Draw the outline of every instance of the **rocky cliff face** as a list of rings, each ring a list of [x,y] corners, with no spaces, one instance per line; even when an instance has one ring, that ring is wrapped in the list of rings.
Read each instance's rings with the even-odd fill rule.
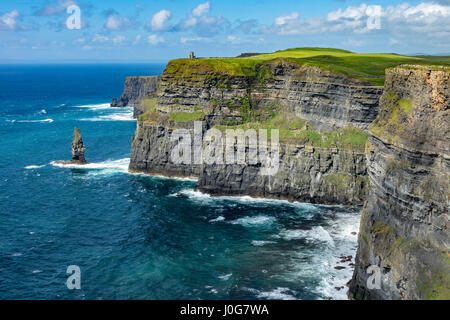
[[[124,90],[122,94],[119,99],[113,98],[111,105],[111,107],[134,107],[134,117],[137,117],[138,115],[143,113],[142,104],[144,97],[153,98],[156,96],[157,86],[160,76],[138,76],[136,77],[127,77],[125,81]]]
[[[264,109],[282,106],[288,111],[318,127],[325,129],[340,128],[350,125],[366,130],[378,113],[378,100],[382,93],[382,87],[374,87],[370,83],[313,66],[300,66],[288,60],[281,59],[265,63],[259,67],[255,76],[232,76],[213,73],[207,68],[191,66],[188,73],[173,62],[170,62],[162,76],[159,84],[158,103],[160,109],[169,112],[175,107],[187,110],[194,106],[210,109],[208,120],[220,123],[227,121],[237,121],[242,120],[236,110],[241,105],[240,100],[244,98],[248,98],[253,108]]]
[[[254,75],[232,75],[212,71],[199,60],[199,65],[184,69],[178,64],[170,62],[161,77],[158,87],[156,103],[150,111],[140,116],[132,148],[130,170],[172,176],[199,176],[198,189],[216,195],[249,195],[334,204],[362,204],[367,191],[368,183],[363,145],[366,138],[365,131],[378,114],[378,100],[383,90],[363,81],[316,67],[300,66],[292,62],[281,59],[260,65]],[[170,162],[170,152],[174,145],[169,139],[171,131],[180,127],[192,131],[194,119],[203,121],[203,129],[251,128],[256,125],[281,129],[280,168],[274,176],[260,176],[259,171],[261,163],[240,165],[234,164],[212,165],[175,165]]]
[[[367,144],[366,151],[370,181],[370,190],[367,202],[364,206],[359,237],[359,245],[354,276],[351,282],[349,296],[358,299],[450,299],[450,276],[449,189],[450,167],[450,70],[430,70],[426,68],[398,67],[386,71],[385,91],[380,100],[381,113],[371,127],[370,131],[372,135]],[[373,286],[374,279],[368,270],[371,265],[381,271],[380,286]]]

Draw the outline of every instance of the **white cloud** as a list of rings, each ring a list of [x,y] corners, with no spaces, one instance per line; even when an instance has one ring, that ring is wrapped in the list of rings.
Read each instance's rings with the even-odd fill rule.
[[[126,39],[125,36],[121,35],[119,35],[114,38],[113,39],[113,43],[115,44],[119,44],[123,43]]]
[[[122,30],[128,28],[131,24],[130,20],[128,18],[124,17],[119,17],[119,16],[115,14],[110,14],[112,15],[109,15],[105,24],[105,28],[109,30]]]
[[[19,11],[16,9],[13,10],[4,14],[0,16],[0,30],[15,30],[20,29],[20,27],[17,22],[16,20],[19,16]]]
[[[209,12],[210,8],[210,3],[208,0],[208,2],[200,4],[195,8],[193,9],[192,13],[193,15],[198,17],[204,14]]]
[[[155,45],[156,45],[165,41],[163,37],[155,35],[149,35],[147,39],[150,44]]]
[[[141,35],[137,35],[134,41],[133,40],[133,45],[136,45],[140,43],[142,37]]]
[[[276,18],[275,21],[275,25],[284,25],[289,22],[293,20],[296,20],[299,16],[300,15],[296,12],[291,13],[293,14],[281,16]]]
[[[154,31],[161,31],[167,29],[166,22],[171,16],[171,12],[167,10],[163,9],[152,16],[151,23],[150,21],[151,29]]]
[[[92,40],[92,42],[103,43],[109,41],[109,38],[105,36],[97,34],[96,34]]]
[[[82,44],[86,42],[86,39],[84,38],[79,38],[75,40],[75,43],[80,44]]]
[[[184,44],[191,42],[209,42],[210,40],[209,38],[203,37],[181,37],[180,40],[181,43]]]
[[[36,13],[36,15],[41,16],[49,16],[60,15],[66,12],[67,7],[71,5],[77,5],[76,1],[70,0],[59,0],[55,1],[51,1],[47,2],[43,8],[39,9]]]

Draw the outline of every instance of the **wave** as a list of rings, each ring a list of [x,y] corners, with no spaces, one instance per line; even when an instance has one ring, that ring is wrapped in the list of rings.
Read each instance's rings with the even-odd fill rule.
[[[261,198],[246,196],[212,196],[206,193],[197,190],[189,189],[183,189],[177,193],[170,196],[184,196],[194,200],[205,202],[209,201],[222,200],[236,202],[244,204],[261,204],[277,206],[282,205],[286,205],[305,209],[309,211],[314,211],[318,210],[318,206],[313,204],[297,202],[290,202],[286,200],[277,199]]]
[[[255,240],[251,241],[251,243],[253,246],[263,246],[267,244],[273,244],[277,242],[273,241],[266,241],[258,240]]]
[[[36,169],[44,167],[46,165],[28,165],[30,166],[26,166],[25,169]]]
[[[271,291],[262,291],[254,289],[246,289],[249,291],[255,294],[257,298],[260,298],[274,300],[296,300],[297,298],[293,295],[291,294],[292,290],[288,288],[281,287],[277,287],[277,288]]]
[[[36,120],[8,120],[11,122],[30,123],[44,123],[46,122],[51,123],[55,120],[49,118],[48,119]]]
[[[232,224],[238,224],[243,226],[248,227],[263,225],[269,225],[276,221],[275,217],[260,215],[252,217],[248,216],[231,221],[229,222]]]
[[[223,221],[226,219],[222,216],[220,216],[214,219],[209,220],[209,222],[218,222]]]
[[[334,247],[335,245],[334,241],[328,231],[321,226],[316,226],[311,229],[307,230],[303,230],[299,229],[295,230],[284,230],[280,232],[278,236],[286,240],[304,239],[308,241],[320,241],[325,242],[329,244]]]
[[[85,118],[79,120],[81,121],[130,121],[135,121],[137,120],[133,118],[133,112],[128,112],[124,113],[119,113],[104,115],[96,117],[90,118]]]
[[[230,273],[225,275],[219,276],[218,277],[218,278],[225,281],[229,280],[229,279],[232,275],[232,273]]]
[[[111,109],[110,103],[103,103],[99,104],[83,105],[73,106],[75,108],[84,108],[100,110],[101,109]]]
[[[131,158],[122,158],[124,159],[113,160],[109,160],[101,162],[93,163],[88,163],[84,165],[76,164],[71,164],[63,163],[56,161],[52,161],[50,164],[56,167],[64,168],[79,169],[90,171],[88,175],[92,176],[111,175],[119,173],[128,173],[128,166]]]

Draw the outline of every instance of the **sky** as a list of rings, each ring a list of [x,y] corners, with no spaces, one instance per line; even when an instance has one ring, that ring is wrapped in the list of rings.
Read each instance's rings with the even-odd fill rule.
[[[387,0],[317,0],[313,1],[291,0],[126,0],[1,0],[0,5],[0,63],[57,63],[164,62],[174,58],[185,57],[193,50],[198,57],[236,56],[244,52],[269,52],[296,47],[328,47],[345,49],[362,53],[384,52],[406,54],[423,54],[450,55],[450,0],[419,1]]]

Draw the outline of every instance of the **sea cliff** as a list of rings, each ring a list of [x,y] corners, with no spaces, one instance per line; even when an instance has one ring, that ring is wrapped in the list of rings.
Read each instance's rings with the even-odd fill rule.
[[[139,116],[135,137],[133,141],[130,170],[140,172],[172,176],[194,176],[199,178],[197,189],[216,195],[247,195],[332,204],[362,204],[367,193],[368,185],[364,151],[364,146],[368,135],[366,131],[378,113],[378,100],[382,92],[382,87],[375,86],[369,81],[352,77],[320,67],[301,63],[287,59],[276,59],[249,66],[224,66],[208,59],[200,60],[179,59],[169,62],[160,79],[155,100],[148,99],[148,111]],[[228,129],[278,129],[280,133],[280,168],[274,176],[262,176],[259,172],[262,163],[209,165],[205,164],[177,165],[170,162],[170,152],[176,144],[169,139],[171,131],[181,128],[193,131],[193,122],[197,120],[202,121],[204,130],[214,128],[224,132]]]
[[[111,103],[111,107],[130,107],[134,108],[134,117],[136,117],[144,112],[144,107],[143,105],[144,97],[149,98],[154,98],[157,90],[157,86],[160,76],[137,76],[133,77],[128,77],[125,79],[124,90],[122,94],[118,99],[114,97]]]
[[[380,100],[381,113],[370,128],[371,136],[367,142],[366,149],[370,187],[368,198],[363,210],[359,236],[359,243],[355,271],[350,287],[350,297],[358,299],[450,299],[449,179],[450,175],[450,73],[449,69],[414,67],[398,67],[386,70],[386,81],[383,95]],[[368,272],[369,266],[375,266],[380,272],[381,279],[378,288],[368,284],[372,272]]]

